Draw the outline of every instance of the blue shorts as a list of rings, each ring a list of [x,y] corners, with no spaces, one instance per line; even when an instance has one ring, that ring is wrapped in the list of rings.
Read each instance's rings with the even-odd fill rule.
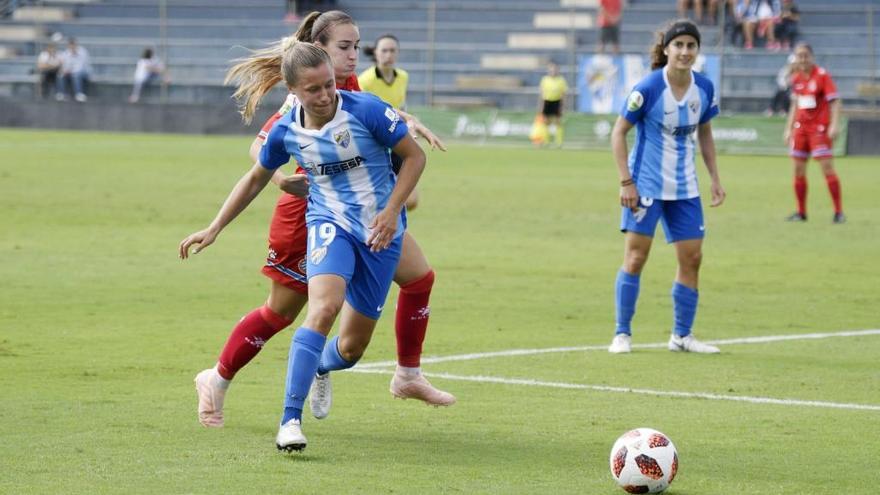
[[[317,275],[330,274],[341,276],[346,282],[346,290],[345,299],[356,311],[372,319],[379,319],[400,258],[403,235],[398,236],[389,247],[377,253],[371,252],[369,246],[332,222],[316,221],[308,224],[307,277],[310,279]]]
[[[705,230],[701,203],[699,197],[679,200],[662,200],[640,197],[638,210],[634,213],[628,208],[622,207],[621,232],[632,232],[653,237],[658,220],[661,220],[668,244],[685,240],[704,239]]]

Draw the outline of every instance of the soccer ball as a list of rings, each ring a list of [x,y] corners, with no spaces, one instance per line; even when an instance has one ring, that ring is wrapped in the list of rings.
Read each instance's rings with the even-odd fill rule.
[[[627,492],[637,494],[662,492],[671,484],[676,475],[678,467],[677,453],[674,445],[668,437],[659,431],[648,428],[638,428],[627,432],[618,438],[612,447],[609,460],[611,473],[616,482]]]

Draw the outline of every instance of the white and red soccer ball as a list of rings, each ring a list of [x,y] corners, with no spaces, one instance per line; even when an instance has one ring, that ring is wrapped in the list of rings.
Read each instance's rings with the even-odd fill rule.
[[[664,434],[656,430],[648,428],[638,428],[627,432],[618,438],[611,450],[610,457],[610,467],[611,473],[616,482],[627,492],[637,494],[662,492],[671,484],[676,475],[678,467],[678,459],[675,447],[671,440]]]

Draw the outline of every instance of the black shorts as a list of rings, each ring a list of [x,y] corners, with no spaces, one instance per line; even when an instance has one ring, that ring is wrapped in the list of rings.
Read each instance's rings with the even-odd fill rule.
[[[614,25],[610,26],[600,27],[600,43],[606,43],[619,44],[619,25]]]
[[[561,116],[561,100],[553,101],[544,100],[543,102],[542,115],[549,117],[553,116],[557,117]]]

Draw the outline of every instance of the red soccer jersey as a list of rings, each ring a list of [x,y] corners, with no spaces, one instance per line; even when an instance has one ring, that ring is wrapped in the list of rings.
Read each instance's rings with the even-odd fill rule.
[[[621,0],[601,0],[600,3],[602,8],[599,13],[598,20],[598,25],[601,27],[606,27],[615,25],[619,20],[622,8],[621,7]]]
[[[804,131],[814,131],[821,126],[825,128],[829,125],[830,117],[829,102],[838,98],[837,88],[830,75],[825,69],[815,65],[810,74],[806,75],[799,71],[794,73],[792,80],[792,95],[796,103],[795,128]]]

